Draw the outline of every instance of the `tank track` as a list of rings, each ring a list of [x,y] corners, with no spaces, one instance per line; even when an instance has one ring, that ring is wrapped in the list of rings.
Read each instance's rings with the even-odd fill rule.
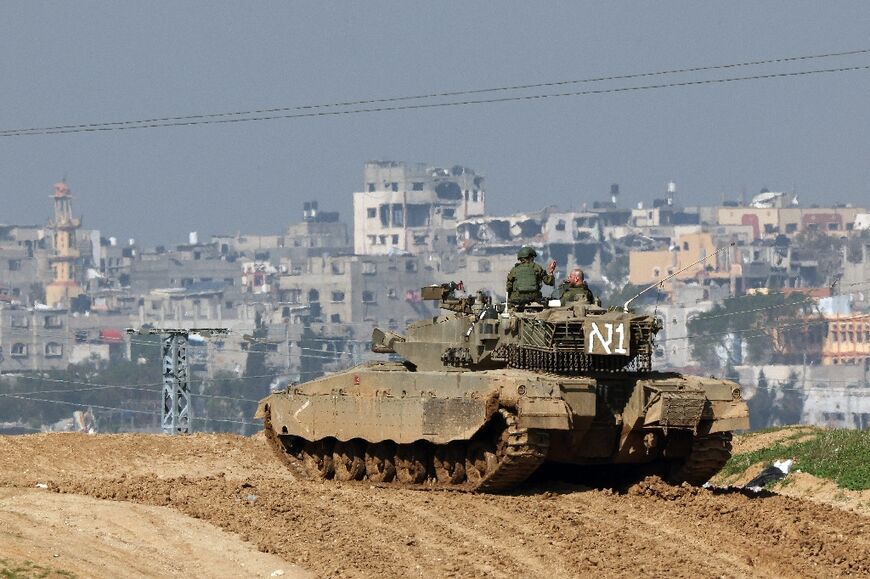
[[[699,435],[694,438],[691,452],[672,472],[670,478],[672,483],[678,484],[684,482],[698,486],[702,485],[722,469],[731,456],[732,442],[732,432],[723,432],[706,435]]]
[[[448,445],[432,445],[427,466],[427,476],[423,482],[402,482],[401,475],[391,476],[389,481],[377,482],[368,479],[365,483],[380,486],[397,486],[427,490],[440,489],[470,492],[501,493],[509,491],[523,482],[545,462],[549,446],[549,434],[545,431],[523,428],[519,428],[515,414],[500,408],[499,414],[504,424],[501,429],[483,428],[484,435],[467,442],[469,447],[476,445],[481,449],[480,456],[482,462],[486,463],[485,474],[479,477],[472,476],[470,472],[459,481],[438,482],[432,462],[432,455],[439,449],[445,450]],[[264,435],[275,453],[297,478],[315,481],[333,476],[319,476],[306,468],[301,454],[302,440],[285,442],[286,435],[278,435],[273,428],[270,412],[266,409],[264,420]],[[357,480],[364,480],[370,477],[364,476]],[[413,445],[399,445],[399,448]],[[466,464],[462,466],[464,475]]]

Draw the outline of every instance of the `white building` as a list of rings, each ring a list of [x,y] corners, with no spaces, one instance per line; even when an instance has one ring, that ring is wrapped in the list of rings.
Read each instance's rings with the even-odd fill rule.
[[[459,221],[485,213],[484,178],[468,168],[457,166],[447,169],[418,164],[410,165],[403,163],[385,161],[366,163],[364,171],[364,189],[354,194],[354,252],[359,255],[379,255],[404,252],[415,254],[427,251],[437,251],[448,246],[456,246],[456,225]]]

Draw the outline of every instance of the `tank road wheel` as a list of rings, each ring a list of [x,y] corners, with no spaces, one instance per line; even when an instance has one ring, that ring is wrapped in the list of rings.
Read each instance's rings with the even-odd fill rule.
[[[365,454],[365,463],[366,473],[370,481],[377,483],[391,482],[395,478],[396,474],[395,458],[396,454],[396,445],[391,442],[383,442],[379,443],[368,443]]]
[[[446,445],[440,445],[435,449],[433,459],[434,473],[437,481],[441,484],[458,484],[464,482],[466,477],[465,464],[466,451],[465,446],[462,442],[452,442]]]
[[[304,466],[309,475],[315,479],[328,479],[332,478],[334,474],[333,451],[333,442],[330,438],[317,441],[309,441],[304,445],[302,453]]]
[[[406,484],[417,484],[422,483],[427,479],[428,473],[429,451],[425,442],[417,442],[412,444],[402,444],[398,446],[396,456],[396,477],[399,482]]]
[[[365,446],[363,442],[359,440],[353,440],[346,442],[339,441],[335,444],[332,456],[335,474],[335,479],[341,481],[360,480],[364,477],[366,472],[365,457]]]
[[[472,441],[468,448],[465,461],[465,470],[468,481],[475,484],[479,484],[486,476],[495,470],[497,466],[496,447],[495,442],[488,438],[481,438]]]
[[[699,435],[694,438],[690,454],[683,460],[675,464],[668,478],[672,484],[679,484],[683,482],[698,486],[702,485],[723,468],[731,455],[732,443],[732,432],[722,432],[705,435]]]

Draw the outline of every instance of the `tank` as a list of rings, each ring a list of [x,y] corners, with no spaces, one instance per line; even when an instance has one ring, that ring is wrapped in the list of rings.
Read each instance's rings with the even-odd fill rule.
[[[732,431],[748,428],[748,409],[737,383],[721,379],[652,371],[654,338],[660,327],[655,317],[592,304],[549,302],[517,310],[494,302],[485,294],[467,295],[457,283],[423,287],[422,297],[439,301],[440,314],[411,324],[403,334],[375,328],[371,348],[386,358],[288,388],[260,400],[256,416],[264,420],[265,435],[283,461],[299,474],[315,479],[367,480],[369,484],[417,485],[486,492],[507,492],[546,465],[545,472],[573,466],[638,474],[655,473],[674,483],[702,484],[722,468],[730,456]]]

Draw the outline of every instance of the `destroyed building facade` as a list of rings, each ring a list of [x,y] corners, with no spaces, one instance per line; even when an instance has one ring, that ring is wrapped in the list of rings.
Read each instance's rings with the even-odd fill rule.
[[[366,162],[364,170],[363,190],[353,193],[354,253],[361,255],[381,255],[398,252],[419,253],[445,250],[456,245],[456,224],[468,217],[485,215],[486,197],[483,177],[471,169],[457,165],[448,169],[420,164],[409,164],[391,161]]]

